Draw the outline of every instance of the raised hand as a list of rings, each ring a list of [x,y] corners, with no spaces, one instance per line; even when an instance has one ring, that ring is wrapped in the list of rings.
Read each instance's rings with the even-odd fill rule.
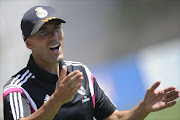
[[[67,69],[64,65],[62,68],[61,74],[56,87],[54,94],[55,101],[61,105],[66,103],[71,100],[78,90],[82,85],[81,81],[83,80],[83,74],[79,71],[77,70],[72,72],[66,76],[67,72]]]
[[[176,104],[175,98],[176,100],[179,96],[179,90],[178,90],[174,87],[168,87],[164,89],[156,91],[154,90],[160,85],[160,81],[158,81],[155,83],[149,88],[148,89],[145,96],[144,102],[146,111],[148,112],[152,112],[167,108],[168,107],[170,107]]]

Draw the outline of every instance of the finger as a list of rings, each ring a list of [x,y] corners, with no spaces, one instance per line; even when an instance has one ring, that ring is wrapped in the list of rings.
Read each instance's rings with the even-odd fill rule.
[[[77,92],[80,88],[82,85],[82,83],[78,84],[77,85],[75,88],[73,88],[71,92],[73,95],[77,93]]]
[[[61,81],[65,78],[67,73],[67,69],[65,65],[63,65],[62,68],[59,80],[57,81],[57,85],[59,85],[60,81]]]
[[[74,71],[67,75],[63,82],[64,83],[68,82],[69,80],[77,74],[79,73],[79,70],[75,70],[77,71]]]
[[[77,83],[79,84],[75,85],[75,87],[71,88],[69,86],[69,89],[66,89],[67,92],[69,96],[71,96],[75,95],[82,85],[82,83]]]
[[[81,76],[82,78],[82,73],[80,72],[78,73],[73,76],[68,80],[67,80],[65,84],[67,93],[70,93],[73,88],[76,87],[77,84],[82,81],[80,78]],[[76,81],[76,82],[75,83],[75,81]]]
[[[69,85],[70,85],[76,81],[78,79],[84,75],[80,72],[76,74],[72,77],[70,79]]]
[[[170,97],[174,95],[179,93],[179,91],[178,90],[175,90],[171,91],[167,93],[166,94],[167,97]]]
[[[171,101],[173,102],[166,103],[165,108],[170,107],[176,104],[176,101]]]
[[[165,88],[164,91],[165,93],[176,89],[175,87],[167,87],[169,88]]]
[[[60,80],[62,80],[66,77],[67,71],[67,69],[65,65],[64,66],[63,64],[62,69],[60,77]]]
[[[162,82],[158,81],[157,82],[153,84],[149,89],[148,87],[148,91],[149,91],[153,92],[160,84]]]
[[[72,79],[70,80],[75,80],[81,77],[82,76],[83,76],[82,72],[77,72],[77,74],[76,74],[70,78]]]
[[[180,95],[176,94],[172,96],[167,98],[167,102],[170,102],[178,98],[179,96]]]
[[[69,87],[72,89],[78,86],[83,79],[82,75],[81,77],[75,80],[74,81]]]

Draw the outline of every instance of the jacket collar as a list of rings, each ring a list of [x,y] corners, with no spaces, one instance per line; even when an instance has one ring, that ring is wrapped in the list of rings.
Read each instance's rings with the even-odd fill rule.
[[[30,55],[30,58],[28,62],[27,67],[30,71],[31,73],[32,71],[33,76],[34,74],[36,79],[37,77],[37,79],[47,83],[56,83],[58,79],[58,76],[54,74],[48,72],[38,67],[38,66],[33,59],[32,55]],[[61,72],[63,64],[64,66],[65,64],[63,60],[62,59],[59,63],[60,71]]]

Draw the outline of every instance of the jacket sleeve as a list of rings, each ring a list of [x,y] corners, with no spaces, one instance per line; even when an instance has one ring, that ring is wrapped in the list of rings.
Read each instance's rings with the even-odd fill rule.
[[[4,109],[4,120],[19,120],[20,118],[29,116],[31,114],[31,110],[30,107],[29,102],[25,95],[19,92],[13,92],[11,93],[10,93],[5,97],[3,102],[4,106],[3,105]]]

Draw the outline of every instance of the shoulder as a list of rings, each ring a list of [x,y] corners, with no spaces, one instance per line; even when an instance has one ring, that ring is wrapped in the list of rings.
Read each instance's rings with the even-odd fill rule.
[[[64,60],[65,65],[68,66],[84,66],[84,64],[80,62],[74,61],[68,61]]]
[[[88,69],[87,66],[80,62],[74,61],[67,61],[65,60],[64,62],[66,66],[68,69],[72,69],[72,71],[75,70],[80,70],[80,71],[84,69]]]
[[[23,89],[22,86],[29,78],[33,78],[33,76],[31,72],[27,68],[23,68],[25,69],[20,70],[17,74],[13,75],[4,86],[3,88],[3,92],[4,94],[6,93],[5,97],[7,94],[8,93],[15,92],[19,92],[23,93]]]
[[[4,87],[10,84],[13,85],[18,85],[18,82],[16,81],[23,81],[25,79],[29,79],[27,78],[32,77],[32,74],[29,69],[25,68],[21,70],[11,77],[8,82],[4,85]]]
[[[84,64],[80,62],[72,61],[68,61],[64,60],[64,62],[66,66],[67,67],[69,72],[71,72],[75,70],[80,70],[82,72],[87,74],[89,78],[91,75],[92,77],[92,74],[88,67]]]

